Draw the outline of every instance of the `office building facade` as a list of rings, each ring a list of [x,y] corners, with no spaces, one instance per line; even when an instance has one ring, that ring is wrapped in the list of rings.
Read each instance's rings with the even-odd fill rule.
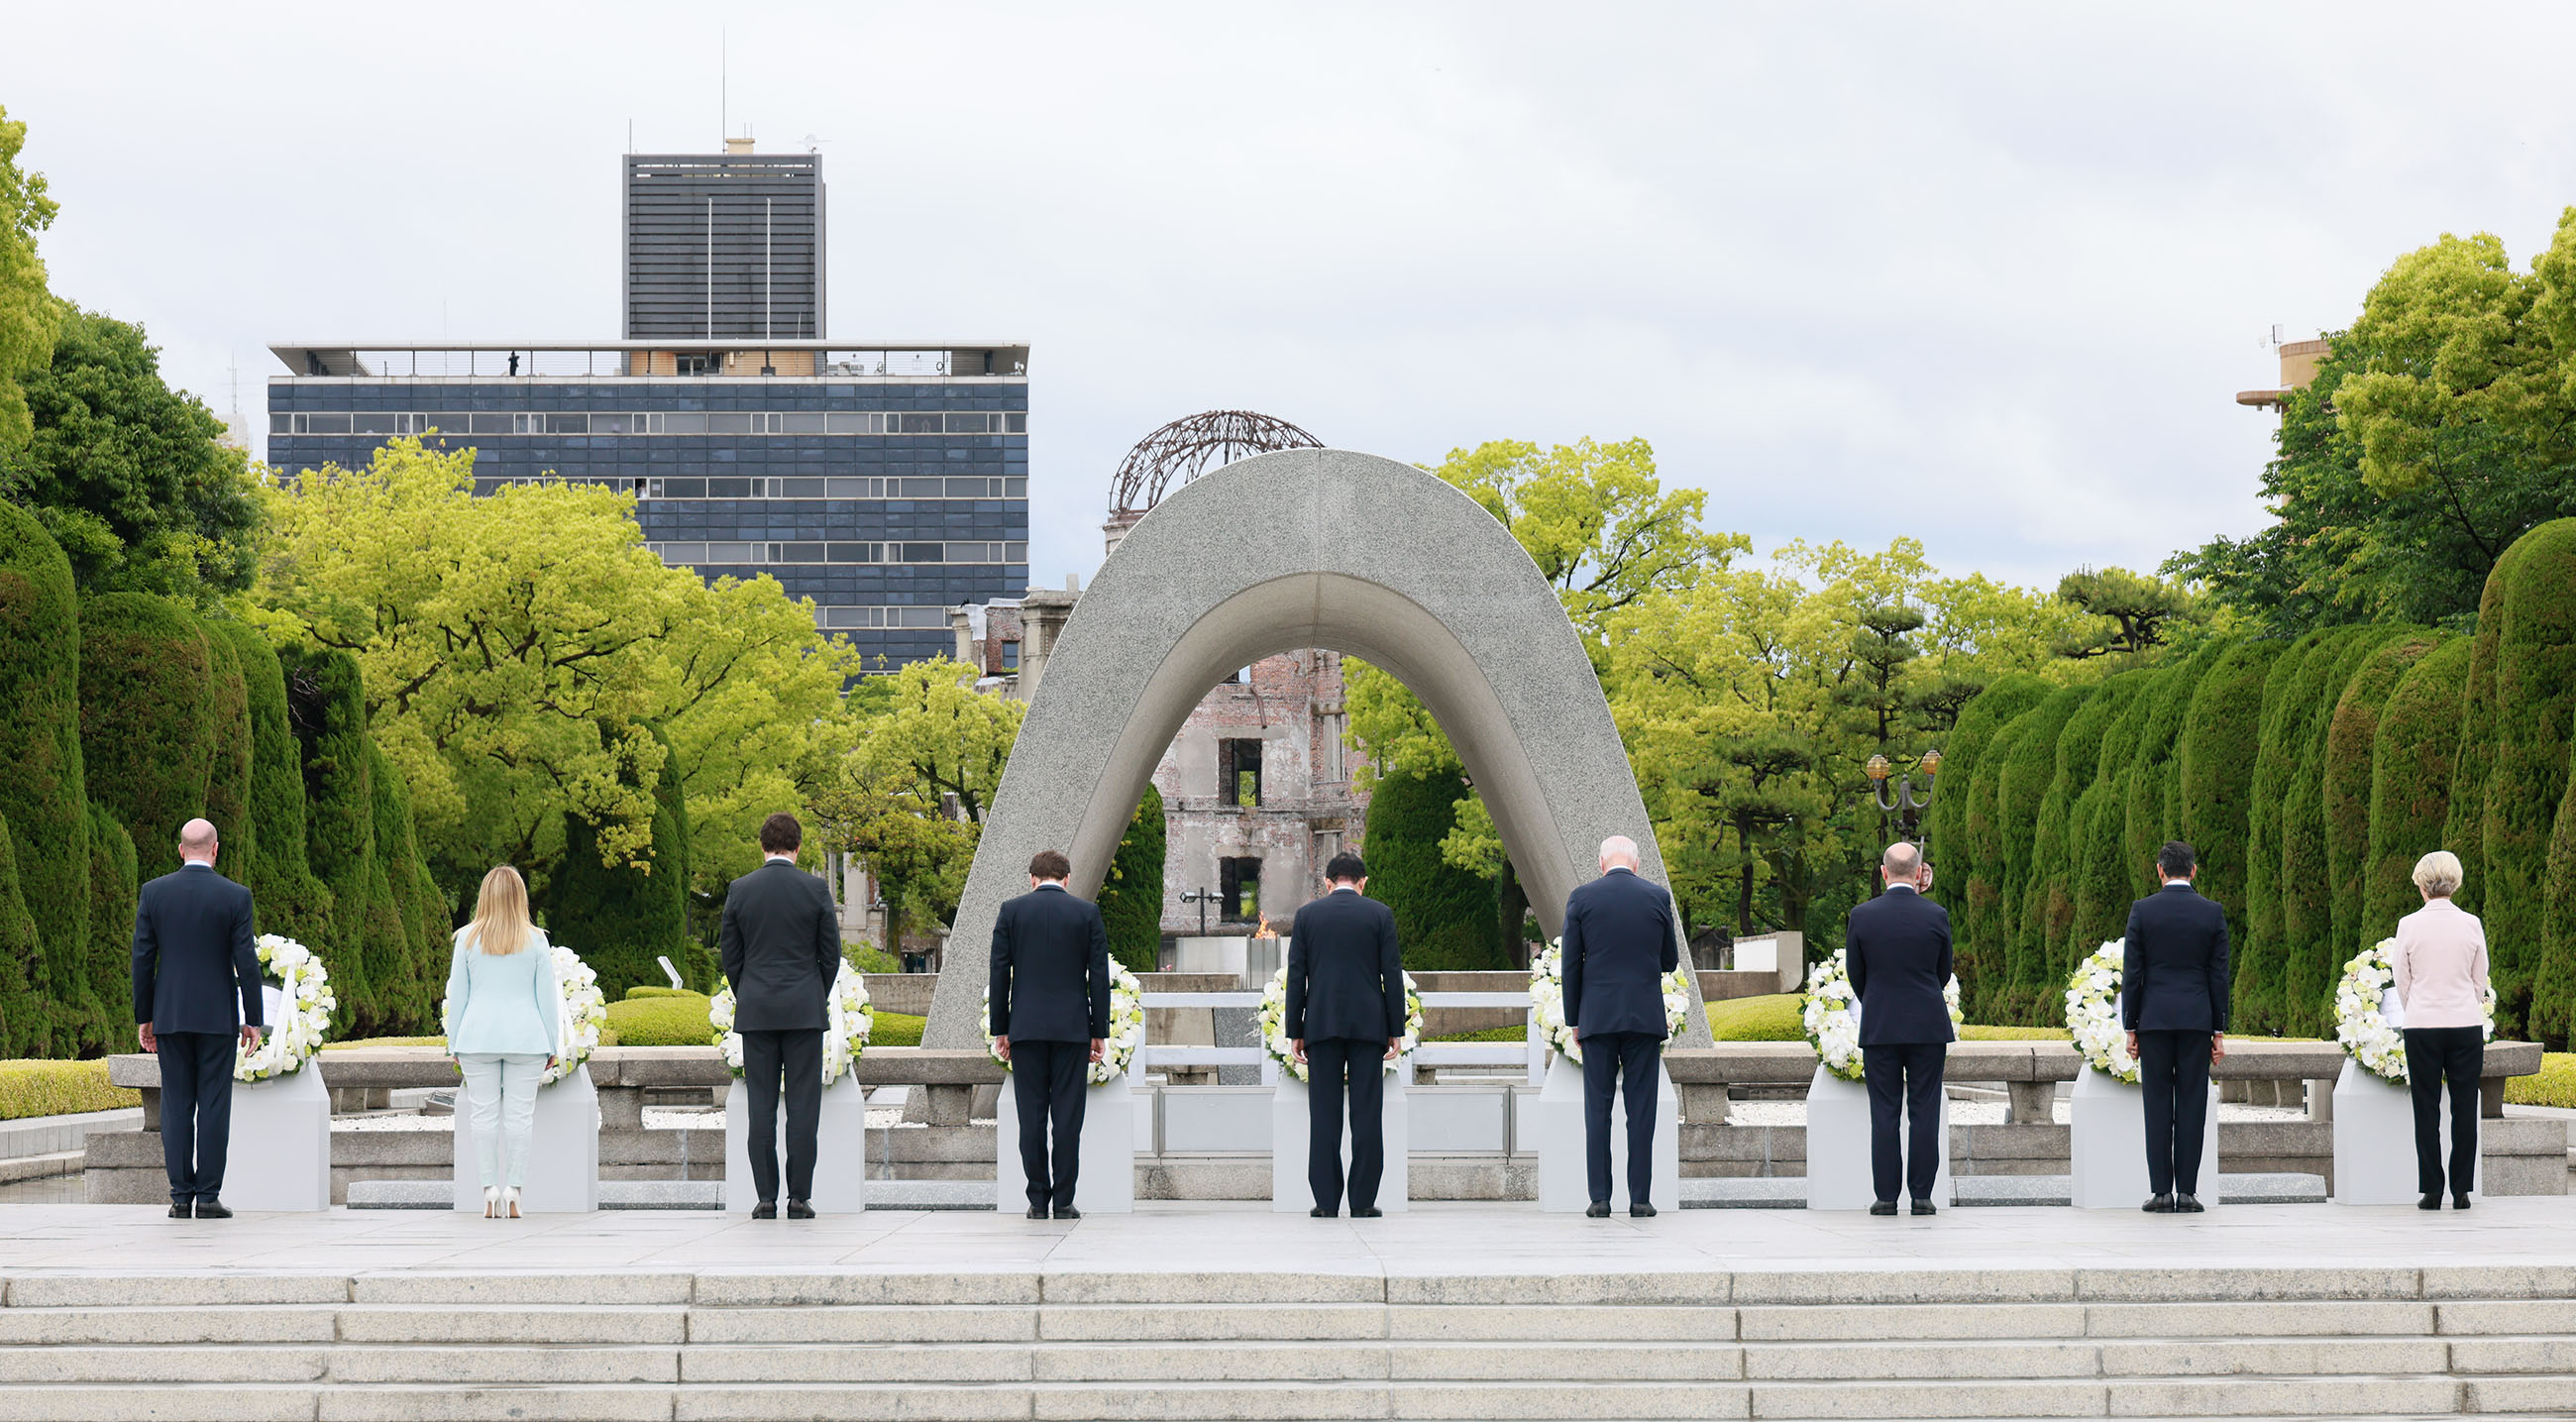
[[[742,139],[719,155],[627,155],[624,161],[624,339],[805,340],[823,336],[825,193],[817,154],[758,154]]]

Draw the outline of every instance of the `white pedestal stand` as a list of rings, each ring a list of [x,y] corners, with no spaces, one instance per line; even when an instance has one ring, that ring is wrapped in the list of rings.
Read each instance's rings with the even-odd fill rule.
[[[821,1092],[812,1198],[808,1203],[819,1213],[857,1213],[864,1209],[866,1109],[864,1091],[854,1074],[845,1074]],[[728,1089],[725,1108],[726,1175],[723,1196],[727,1212],[748,1213],[758,1201],[749,1163],[747,1127],[747,1086],[737,1077]],[[783,1091],[775,1114],[782,1208],[786,1186],[785,1104]]]
[[[2333,1090],[2333,1128],[2334,1202],[2349,1205],[2413,1204],[2420,1198],[2410,1089],[2408,1084],[2386,1081],[2347,1058]],[[2451,1137],[2450,1111],[2446,1099],[2440,1112],[2441,1137],[2446,1166]],[[2475,1168],[2470,1194],[2478,1194],[2475,1182],[2482,1174],[2482,1159]]]
[[[1583,1068],[1560,1054],[1552,1053],[1536,1107],[1539,1204],[1544,1213],[1581,1213],[1590,1204],[1586,1149]],[[1679,1210],[1678,1094],[1659,1059],[1657,1067],[1658,1082],[1649,1201],[1658,1211]],[[1614,1101],[1610,1126],[1613,1209],[1623,1211],[1627,1208],[1626,1103],[1624,1092]]]
[[[2136,1209],[2149,1197],[2142,1088],[2118,1081],[2088,1064],[2079,1068],[2070,1101],[2071,1202],[2077,1209]],[[2216,1208],[2220,1201],[2219,1180],[2217,1086],[2210,1084],[2197,1200],[2207,1208]]]
[[[1309,1086],[1284,1070],[1278,1072],[1271,1109],[1273,1210],[1279,1213],[1306,1213],[1315,1206],[1307,1172],[1310,1164],[1311,1098]],[[1409,1211],[1410,1106],[1406,1086],[1413,1070],[1409,1055],[1384,1074],[1381,1103],[1383,1168],[1375,1207],[1389,1214]],[[1350,1150],[1350,1124],[1346,1116],[1341,1142],[1346,1184]]]
[[[586,1065],[537,1092],[520,1206],[524,1213],[585,1213],[598,1210],[599,1105]],[[471,1109],[460,1083],[454,1116],[454,1168],[455,1208],[479,1214],[484,1207]],[[507,1160],[499,1160],[506,1185]]]
[[[1837,1077],[1819,1063],[1808,1092],[1805,1138],[1807,1207],[1811,1210],[1867,1210],[1875,1201],[1869,1092],[1865,1084]],[[1939,1156],[1931,1201],[1946,1208],[1956,1200],[1949,1159],[1950,1108],[1945,1089],[1941,1097],[1937,1135]],[[1910,1140],[1910,1120],[1900,1115],[1900,1149]],[[1900,1198],[1910,1199],[1900,1185]]]
[[[330,1097],[316,1056],[296,1072],[259,1083],[233,1083],[226,1176],[219,1198],[236,1211],[316,1212],[330,1209]]]
[[[1124,1071],[1107,1082],[1087,1086],[1074,1206],[1085,1215],[1133,1213],[1137,1122],[1129,1074]],[[1003,1082],[996,1112],[996,1209],[1005,1216],[1024,1215],[1028,1207],[1027,1178],[1019,1152],[1019,1119],[1013,1082]]]

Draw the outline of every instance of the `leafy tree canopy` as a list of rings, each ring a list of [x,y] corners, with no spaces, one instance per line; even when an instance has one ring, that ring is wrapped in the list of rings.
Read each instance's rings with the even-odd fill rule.
[[[62,312],[47,291],[47,274],[37,249],[37,235],[50,225],[57,211],[43,175],[26,172],[18,162],[26,137],[26,124],[8,120],[5,106],[0,106],[0,454],[24,446],[33,430],[20,377],[42,366],[52,348]]]

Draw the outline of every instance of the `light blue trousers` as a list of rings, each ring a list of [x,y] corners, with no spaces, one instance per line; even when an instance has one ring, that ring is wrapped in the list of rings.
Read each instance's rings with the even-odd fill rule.
[[[543,1054],[468,1053],[459,1057],[481,1184],[487,1188],[501,1183],[515,1188],[524,1186],[536,1095],[546,1059]],[[506,1156],[506,1178],[501,1174],[502,1156]]]

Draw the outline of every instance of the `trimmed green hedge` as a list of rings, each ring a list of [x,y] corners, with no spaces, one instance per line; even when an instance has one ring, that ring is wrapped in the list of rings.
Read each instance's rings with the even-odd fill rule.
[[[82,1061],[38,1060],[0,1060],[0,1121],[138,1107],[142,1103],[138,1090],[110,1086],[105,1059]]]
[[[14,1052],[44,1051],[53,1045],[52,1019],[30,972],[41,963],[42,948],[36,922],[28,910],[21,889],[14,838],[5,819],[0,819],[0,1038]]]
[[[382,1036],[326,1042],[318,1049],[324,1051],[347,1050],[377,1047],[417,1047],[422,1046],[443,1047],[447,1044],[445,1036]]]
[[[139,874],[145,881],[176,870],[179,826],[204,810],[214,742],[211,654],[195,617],[157,596],[112,592],[92,599],[83,608],[81,626],[82,753],[89,793],[127,826],[137,848]]]
[[[711,1041],[707,997],[694,994],[632,997],[607,1004],[608,1029],[615,1033],[618,1046],[702,1046]]]
[[[1367,811],[1364,844],[1372,896],[1387,904],[1395,916],[1405,968],[1415,971],[1493,970],[1510,968],[1500,944],[1494,884],[1486,878],[1446,863],[1440,845],[1454,821],[1454,805],[1469,794],[1461,776],[1453,771],[1421,777],[1393,773],[1379,778]]]
[[[1722,1042],[1747,1041],[1804,1041],[1799,994],[1783,993],[1707,1002],[1706,1006],[1713,1039]]]
[[[1987,1013],[2004,1020],[2031,1020],[2047,993],[2045,951],[2040,915],[2047,891],[2035,856],[2040,813],[2058,769],[2057,743],[2065,727],[2096,693],[2090,686],[2059,689],[2013,723],[2019,730],[2001,768],[1995,811],[2003,826],[2001,893],[2006,947],[2003,990],[1987,1003]]]
[[[2505,592],[2511,569],[2518,563],[2525,544],[2518,540],[2499,556],[2483,589],[2460,710],[2459,741],[2443,843],[2463,861],[2464,883],[2454,898],[2461,908],[2480,912],[2486,891],[2485,827],[2488,787],[2494,769],[2497,714],[2497,661],[2500,654]]]
[[[89,798],[84,772],[79,681],[82,654],[77,595],[69,559],[31,513],[0,498],[0,813],[15,843],[24,905],[46,910],[38,943],[11,947],[14,954],[39,949],[45,957],[14,959],[21,966],[0,982],[0,1051],[33,1054],[77,1042],[81,1022],[62,1020],[55,1003],[19,993],[70,992],[73,1002],[87,1002],[90,893]],[[10,986],[23,973],[24,990]]]
[[[2333,714],[2353,676],[2384,642],[2408,629],[2380,624],[2343,630],[2331,644],[2333,657],[2311,657],[2293,694],[2313,697],[2292,752],[2282,824],[2282,857],[2278,885],[2282,900],[2278,1031],[2311,1037],[2329,1023],[2335,970],[2326,963],[2332,942],[2332,874],[2326,823],[2326,763]]]
[[[99,1017],[95,1040],[86,1044],[101,1050],[122,1050],[135,1022],[132,1010],[131,945],[140,887],[136,850],[127,831],[101,805],[88,805],[90,824],[89,943],[86,970]]]
[[[550,936],[575,948],[599,975],[601,990],[614,1000],[632,986],[667,982],[655,958],[668,955],[686,976],[688,851],[678,807],[679,781],[676,767],[667,756],[657,779],[650,840],[642,863],[602,865],[596,826],[578,812],[563,816],[564,850],[544,897]]]
[[[250,818],[258,851],[246,881],[253,891],[259,927],[316,947],[330,940],[330,892],[314,875],[308,859],[306,806],[301,753],[288,719],[286,686],[278,653],[256,629],[235,620],[208,623],[210,638],[229,645],[242,671],[251,747]]]
[[[2566,1044],[2571,1034],[2571,1000],[2576,984],[2540,973],[2547,930],[2549,846],[2569,780],[2571,721],[2576,721],[2576,519],[2561,519],[2538,527],[2516,542],[2521,555],[2499,571],[2505,580],[2497,630],[2495,760],[2486,785],[2485,854],[2487,885],[2481,906],[2499,1001],[2499,1034],[2527,1032],[2553,1045]]]
[[[2425,654],[2399,680],[2380,711],[2371,763],[2370,836],[2362,898],[2363,942],[2373,942],[2421,902],[2411,877],[2414,864],[2426,853],[2445,847],[2466,685],[2474,652],[2474,639],[2450,637]]]
[[[1149,780],[1099,889],[1096,902],[1102,915],[1111,956],[1138,973],[1154,971],[1159,966],[1167,834],[1163,801],[1158,788]]]
[[[2446,640],[2442,633],[2406,628],[2368,655],[2350,680],[2331,717],[2326,744],[2324,795],[2326,846],[2330,871],[2330,931],[2319,1019],[2311,1026],[2330,1031],[2332,986],[2350,957],[2394,928],[2393,921],[2371,920],[2367,907],[2372,827],[2371,807],[2380,724],[2397,688],[2420,660]]]
[[[2151,865],[2162,844],[2183,836],[2180,752],[2182,731],[2197,689],[2230,649],[2230,643],[2213,642],[2172,672],[2165,684],[2150,694],[2152,702],[2125,791],[2120,862],[2128,877],[2127,897],[2132,900],[2156,891],[2158,879]],[[2125,905],[2118,926],[2105,939],[2125,930]]]
[[[2009,759],[2019,718],[2051,694],[2049,685],[2035,676],[2016,674],[2000,679],[1963,708],[1943,764],[1957,778],[1947,793],[1935,796],[1930,847],[1935,865],[1964,871],[1962,922],[1957,937],[1958,974],[1969,1001],[1983,1002],[2000,991],[2006,962],[2001,874],[2003,830],[1996,809],[2002,764]]]
[[[926,1017],[890,1012],[880,1012],[876,1014],[871,1036],[871,1046],[919,1047],[926,1024]]]
[[[2071,972],[2075,959],[2124,930],[2133,876],[2123,860],[2127,790],[2142,738],[2166,687],[2184,671],[2180,664],[2134,673],[2136,688],[2106,732],[2097,756],[2094,780],[2078,798],[2070,819],[2072,911],[2057,962],[2062,976]]]
[[[323,957],[338,1003],[333,1030],[345,1036],[373,1030],[378,1019],[372,971],[376,966],[367,945],[402,936],[387,883],[374,864],[372,796],[367,779],[368,744],[360,669],[347,652],[301,647],[281,654],[287,681],[290,724],[297,739],[306,801],[308,863],[332,895],[331,932],[327,943],[306,943]]]
[[[1968,1024],[1958,1028],[1960,1040],[1971,1041],[2069,1040],[2072,1034],[2064,1027],[2024,1026],[1997,1026]]]
[[[2115,724],[2125,718],[2142,685],[2142,674],[2130,671],[2105,680],[2070,720],[2057,741],[2057,773],[2042,804],[2033,844],[2033,887],[2029,897],[2035,921],[2024,930],[2035,934],[2041,983],[2063,982],[2072,969],[2074,930],[2090,818],[2079,819],[2077,811],[2098,809],[2098,796],[2088,805],[2085,799],[2099,779],[2105,744]]]
[[[2243,856],[2247,838],[2249,804],[2266,680],[2282,648],[2276,642],[2239,643],[2220,656],[2195,689],[2179,735],[2178,768],[2181,837],[2191,842],[2203,857],[2198,887],[2227,910],[2232,943],[2246,942],[2247,862]],[[2248,977],[2240,967],[2234,977],[2241,991]]]
[[[238,883],[256,883],[257,839],[252,803],[254,737],[250,721],[243,663],[231,640],[216,631],[212,622],[199,621],[206,648],[210,675],[208,685],[211,736],[208,774],[203,813],[218,829],[224,872]]]
[[[2507,1079],[2504,1099],[2510,1104],[2576,1109],[2576,1053],[2544,1052],[2542,1070],[2535,1075]]]
[[[2330,660],[2331,630],[2309,632],[2288,647],[2269,670],[2263,689],[2244,838],[2238,840],[2244,860],[2242,897],[2245,926],[2242,936],[2232,936],[2235,1022],[2248,1030],[2276,1024],[2283,1009],[2282,978],[2285,968],[2282,940],[2280,874],[2289,776],[2306,711],[2315,698],[2300,698],[2298,688],[2313,661]],[[2223,851],[2228,841],[2201,847],[2204,854]]]

